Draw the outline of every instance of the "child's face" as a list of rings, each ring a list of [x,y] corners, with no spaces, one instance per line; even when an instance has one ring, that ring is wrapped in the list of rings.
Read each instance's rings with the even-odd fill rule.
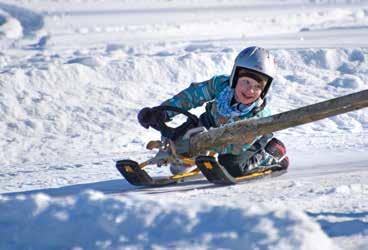
[[[252,78],[243,76],[245,77],[240,77],[237,82],[235,89],[235,99],[236,101],[241,103],[247,105],[251,104],[259,98],[261,94],[263,89],[263,85]]]

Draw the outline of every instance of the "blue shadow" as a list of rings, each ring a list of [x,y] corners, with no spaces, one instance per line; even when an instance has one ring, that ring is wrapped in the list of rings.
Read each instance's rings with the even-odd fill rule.
[[[342,213],[328,212],[318,213],[306,212],[310,217],[317,218],[321,216],[331,216],[339,218],[345,218],[345,221],[335,221],[333,222],[326,219],[317,219],[316,221],[321,227],[326,234],[331,237],[349,236],[358,235],[368,235],[368,222],[364,222],[368,220],[368,212],[361,212],[353,213],[355,212],[347,213]]]

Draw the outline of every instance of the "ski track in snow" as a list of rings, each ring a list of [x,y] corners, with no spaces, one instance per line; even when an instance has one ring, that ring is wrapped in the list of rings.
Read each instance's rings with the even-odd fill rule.
[[[160,188],[138,188],[130,185],[120,177],[114,167],[114,160],[126,158],[142,161],[153,155],[143,150],[147,140],[159,138],[158,133],[140,128],[136,121],[137,111],[142,107],[156,105],[193,82],[205,80],[216,74],[228,74],[237,53],[245,46],[257,44],[271,49],[279,66],[278,75],[270,93],[270,105],[276,113],[366,89],[368,78],[368,1],[230,1],[159,1],[134,1],[134,9],[130,0],[59,1],[11,0],[0,2],[0,130],[0,163],[2,167],[0,174],[0,249],[22,249],[26,248],[115,249],[119,248],[144,249],[212,249],[220,247],[236,249],[307,249],[368,249],[368,217],[368,155],[368,115],[365,109],[279,132],[277,136],[287,145],[291,166],[288,174],[234,186],[218,187],[201,180]],[[167,169],[149,168],[152,175],[166,175]],[[84,228],[90,228],[89,234],[84,234]]]

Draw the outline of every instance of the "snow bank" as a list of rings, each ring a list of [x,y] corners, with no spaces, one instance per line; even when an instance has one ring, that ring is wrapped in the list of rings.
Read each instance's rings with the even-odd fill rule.
[[[363,194],[363,195],[368,193],[368,185],[358,184],[352,184],[350,185],[342,185],[335,187],[332,188],[326,192],[327,194],[336,195],[346,195]]]
[[[23,34],[27,36],[31,36],[36,34],[39,30],[43,28],[44,24],[43,16],[29,9],[24,8],[14,5],[14,2],[11,4],[0,3],[0,17],[1,15],[1,10],[7,13],[9,23],[8,25],[10,30],[12,30],[11,34],[18,34],[21,36],[14,37],[10,38],[20,38]]]
[[[3,36],[10,39],[17,39],[22,37],[23,35],[23,29],[21,23],[16,19],[12,17],[6,12],[1,10],[1,5],[0,7],[0,39],[2,35]]]
[[[285,208],[275,209],[257,206],[247,206],[243,208],[210,204],[194,204],[187,202],[180,202],[155,201],[144,197],[134,198],[128,196],[120,198],[109,198],[101,193],[91,191],[72,197],[55,199],[43,194],[37,194],[32,196],[0,197],[0,249],[112,249],[122,248],[137,249],[212,249],[216,248],[237,249],[302,249],[325,250],[334,249],[333,243],[322,231],[318,225],[310,220],[304,213]]]

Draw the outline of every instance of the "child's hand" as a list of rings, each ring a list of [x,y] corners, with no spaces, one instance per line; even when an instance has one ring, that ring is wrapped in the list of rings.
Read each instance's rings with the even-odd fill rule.
[[[160,123],[167,121],[167,117],[166,112],[157,109],[146,107],[145,106],[138,114],[138,119],[139,123],[145,128],[148,129],[150,126],[154,128],[158,128]]]
[[[151,115],[151,109],[147,107],[146,107],[142,109],[141,109],[138,114],[138,120],[141,125],[142,126],[147,129],[149,128],[150,123],[149,123]]]

